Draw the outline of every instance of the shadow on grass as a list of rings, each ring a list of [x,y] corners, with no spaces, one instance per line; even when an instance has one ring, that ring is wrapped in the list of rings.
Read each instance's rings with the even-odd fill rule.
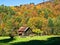
[[[53,38],[49,38],[46,43],[48,45],[60,45],[60,37],[51,37]]]
[[[6,39],[0,40],[0,43],[7,43],[14,40],[13,38],[10,38]]]
[[[60,37],[53,37],[51,38],[50,38],[47,40],[46,41],[42,40],[33,40],[26,42],[18,42],[11,45],[60,45]]]

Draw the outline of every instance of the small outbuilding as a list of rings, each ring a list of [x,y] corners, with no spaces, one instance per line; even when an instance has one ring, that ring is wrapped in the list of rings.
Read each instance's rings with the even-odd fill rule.
[[[19,28],[18,33],[19,35],[23,36],[27,36],[33,33],[32,32],[32,31],[29,27],[23,26]]]

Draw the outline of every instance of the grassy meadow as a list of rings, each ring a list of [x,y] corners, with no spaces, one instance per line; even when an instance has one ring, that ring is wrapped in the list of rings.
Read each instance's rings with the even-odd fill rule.
[[[59,45],[60,43],[59,44],[60,38],[59,36],[50,35],[52,36],[32,36],[34,37],[29,36],[27,37],[28,36],[24,37],[17,36],[13,38],[15,39],[11,39],[10,37],[0,37],[0,45],[49,45],[47,44],[52,45],[52,44],[55,45]]]

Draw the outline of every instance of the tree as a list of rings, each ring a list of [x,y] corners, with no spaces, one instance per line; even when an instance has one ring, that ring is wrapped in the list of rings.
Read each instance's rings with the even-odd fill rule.
[[[34,28],[41,29],[42,25],[42,20],[41,22],[39,17],[32,17],[34,18],[30,18],[28,22],[28,26],[29,26],[34,29]]]
[[[38,17],[42,11],[40,8],[37,12],[38,13]]]
[[[60,16],[58,16],[55,20],[55,24],[54,22],[55,26],[55,34],[60,34]]]
[[[49,12],[46,8],[44,11],[44,16],[47,20],[48,18]]]
[[[48,21],[48,28],[49,26],[51,28],[50,32],[51,30],[51,34],[54,34],[54,24],[52,18],[49,18]]]
[[[53,13],[47,8],[45,8],[43,9],[44,13],[44,18],[49,19],[47,18],[51,15],[48,15]]]

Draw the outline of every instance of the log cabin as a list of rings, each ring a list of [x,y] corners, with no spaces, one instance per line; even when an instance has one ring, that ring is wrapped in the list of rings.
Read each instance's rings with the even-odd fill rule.
[[[19,28],[18,33],[19,35],[23,36],[27,36],[31,34],[32,34],[32,30],[28,27],[23,26]]]

